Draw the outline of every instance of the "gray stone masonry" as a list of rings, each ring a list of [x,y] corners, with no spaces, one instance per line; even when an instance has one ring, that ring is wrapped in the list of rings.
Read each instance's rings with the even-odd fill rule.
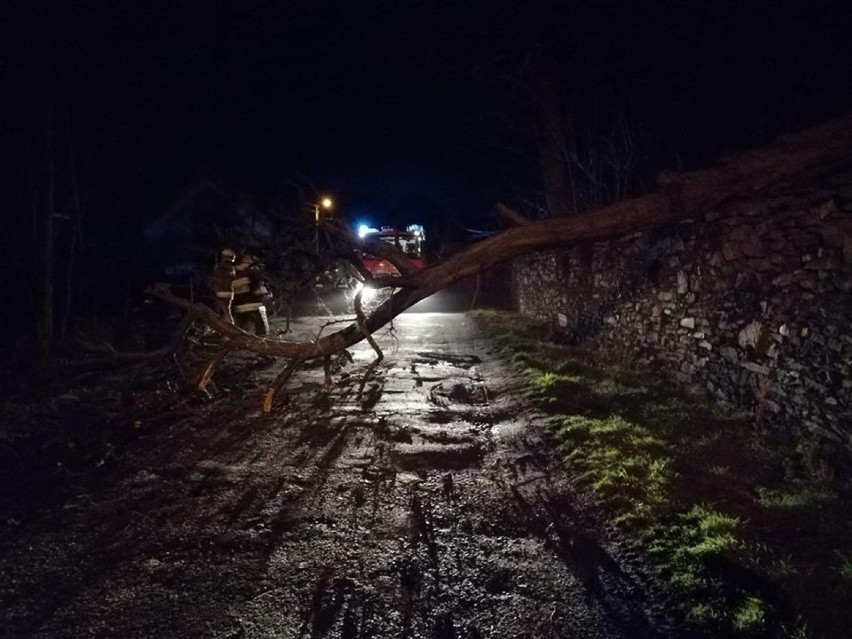
[[[565,250],[539,253],[515,260],[512,271],[513,300],[519,312],[550,323],[565,340],[598,350],[605,359],[653,370],[685,384],[700,385],[717,397],[753,411],[760,420],[795,431],[803,427],[852,448],[852,175],[841,175],[812,187],[777,196],[731,202],[699,219],[686,220],[669,228]]]

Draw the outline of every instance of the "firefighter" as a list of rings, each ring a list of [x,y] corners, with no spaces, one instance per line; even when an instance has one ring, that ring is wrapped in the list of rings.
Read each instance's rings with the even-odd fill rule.
[[[255,334],[264,337],[269,334],[269,326],[265,302],[269,295],[269,292],[262,277],[262,266],[256,257],[248,253],[243,255],[236,267],[236,277],[234,281],[234,304],[233,308],[236,326],[248,331],[248,327],[253,328]]]
[[[232,302],[234,298],[234,289],[235,269],[234,265],[236,254],[233,249],[223,248],[220,252],[218,261],[208,280],[208,286],[212,294],[212,305],[215,312],[228,322],[234,324],[234,319],[232,313]]]

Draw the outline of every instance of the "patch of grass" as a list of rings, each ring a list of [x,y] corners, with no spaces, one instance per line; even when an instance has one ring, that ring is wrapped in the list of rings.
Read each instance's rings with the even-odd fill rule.
[[[799,467],[801,475],[807,477],[811,480],[818,483],[830,483],[835,477],[834,470],[827,460],[826,445],[824,441],[812,436],[802,436],[796,442],[794,451],[795,465]]]
[[[694,602],[689,610],[688,616],[697,626],[713,628],[721,632],[734,632],[741,636],[755,635],[764,632],[772,606],[762,597],[746,588],[738,586],[724,574],[726,566],[734,565],[744,546],[742,526],[740,520],[706,505],[698,504],[666,521],[652,526],[647,533],[648,551],[660,573]]]
[[[552,428],[552,432],[560,450],[578,472],[579,479],[591,487],[597,495],[611,504],[616,510],[615,523],[636,528],[651,520],[669,501],[671,484],[675,477],[670,458],[667,453],[665,443],[646,429],[619,416],[600,419],[574,415],[566,417]]]
[[[767,620],[768,604],[760,598],[746,595],[735,609],[732,621],[732,625],[735,630],[746,633],[752,633],[759,632],[765,627]]]
[[[555,373],[549,372],[544,372],[534,378],[532,383],[540,393],[547,394],[552,391],[553,388],[556,384],[558,377]]]
[[[794,624],[782,626],[782,636],[786,639],[807,639],[811,636],[808,630],[807,624],[799,621]]]
[[[512,362],[526,380],[532,398],[541,409],[553,411],[557,410],[561,398],[573,396],[581,389],[584,380],[580,376],[570,373],[566,370],[555,370],[550,362],[528,351],[522,351],[514,354],[511,358]]]
[[[540,373],[532,373],[530,381],[531,389],[536,399],[544,406],[558,407],[561,399],[567,396],[575,396],[582,392],[581,382],[577,377],[569,375],[562,375],[548,371]]]
[[[690,610],[689,617],[697,626],[716,628],[723,632],[735,631],[740,636],[758,635],[765,628],[767,619],[767,603],[756,597],[744,597],[733,610],[732,614],[728,614],[724,609],[707,603],[698,604]]]
[[[708,468],[708,472],[712,475],[723,478],[730,474],[730,467],[723,465],[714,465]]]
[[[852,583],[852,553],[845,553],[841,551],[836,551],[836,554],[839,560],[838,572],[842,580],[847,583]]]
[[[649,547],[651,554],[665,557],[659,565],[674,572],[691,571],[699,569],[704,560],[736,549],[738,544],[737,539],[740,523],[737,518],[726,515],[704,505],[695,505],[688,511],[679,515],[669,525],[658,525],[651,530],[650,538],[654,540]]]
[[[511,359],[512,363],[523,370],[543,371],[549,368],[548,362],[543,359],[535,357],[534,354],[527,351],[522,351],[518,352],[515,352]]]
[[[816,507],[833,502],[837,497],[836,493],[828,489],[811,486],[798,486],[800,487],[773,489],[759,489],[757,502],[765,508],[776,509],[804,509]]]
[[[740,556],[744,565],[772,578],[780,578],[786,576],[794,576],[797,572],[790,554],[780,553],[763,543],[750,543],[745,544],[741,549]]]

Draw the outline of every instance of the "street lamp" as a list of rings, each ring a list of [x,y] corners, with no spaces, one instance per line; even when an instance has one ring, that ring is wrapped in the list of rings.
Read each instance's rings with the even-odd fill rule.
[[[319,254],[319,237],[320,209],[331,210],[334,204],[331,198],[326,196],[322,198],[319,203],[310,203],[314,210],[315,222],[315,252]]]

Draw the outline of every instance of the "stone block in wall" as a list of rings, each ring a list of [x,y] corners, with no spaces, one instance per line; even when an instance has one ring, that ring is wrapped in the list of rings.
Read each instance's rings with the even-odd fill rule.
[[[802,380],[805,388],[815,391],[821,396],[825,396],[829,390],[827,386],[824,385],[810,377],[803,377]]]
[[[838,252],[832,249],[823,249],[821,248],[817,257],[804,264],[803,267],[805,270],[816,271],[822,271],[841,270],[842,266],[842,261]]]
[[[789,238],[791,242],[800,253],[802,257],[801,260],[803,264],[812,259],[818,251],[824,244],[823,239],[821,234],[817,232],[806,232],[801,228],[791,230],[796,235]]]
[[[820,290],[819,284],[819,280],[818,275],[814,274],[806,274],[806,275],[799,277],[796,282],[799,287],[807,291],[816,291]]]
[[[741,256],[740,243],[733,241],[724,241],[721,247],[721,253],[725,260],[729,261],[733,261],[737,259]]]
[[[830,199],[822,204],[818,209],[818,214],[821,220],[824,220],[830,216],[834,212],[838,211],[837,205],[834,199]]]
[[[750,258],[762,258],[766,256],[766,250],[757,233],[750,233],[743,243],[741,250],[743,255]]]
[[[726,278],[720,275],[713,281],[712,285],[712,289],[717,292],[722,293],[732,288],[731,282]],[[736,277],[734,281],[734,287],[736,284]]]
[[[739,364],[745,369],[760,375],[769,375],[771,371],[770,367],[763,366],[754,362],[746,361]]]
[[[844,443],[844,439],[849,439],[829,428],[824,425],[813,420],[809,420],[805,422],[805,426],[814,433],[825,438],[838,443]]]
[[[837,290],[847,294],[852,292],[852,276],[844,274],[836,274],[832,274],[832,282]]]
[[[845,217],[841,219],[831,220],[821,228],[822,237],[826,247],[834,249],[844,269],[852,272],[852,217]]]
[[[738,343],[741,348],[753,347],[757,350],[758,344],[762,342],[765,338],[766,330],[762,322],[758,321],[753,321],[740,330],[737,337]]]
[[[787,272],[789,273],[784,273],[774,278],[771,282],[772,285],[776,287],[786,287],[792,284],[795,280],[796,274]]]

